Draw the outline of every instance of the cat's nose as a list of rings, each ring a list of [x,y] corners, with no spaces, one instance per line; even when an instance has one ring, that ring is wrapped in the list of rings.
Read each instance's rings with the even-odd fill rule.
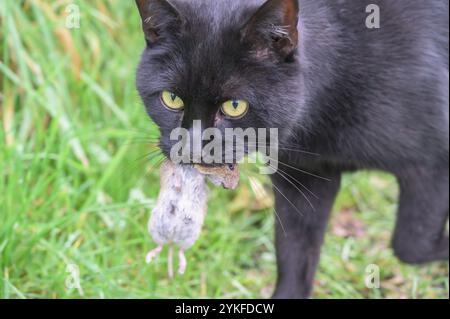
[[[201,108],[196,109],[186,110],[182,119],[181,128],[183,128],[188,135],[184,140],[185,145],[183,145],[184,148],[189,150],[191,162],[198,164],[203,162],[203,150],[206,145],[216,138],[212,136],[207,140],[203,140],[203,134],[207,129],[214,128],[214,115],[208,112]]]
[[[177,159],[171,158],[174,162],[178,162],[179,157],[184,164],[211,164],[211,160],[216,164],[221,164],[223,160],[222,158],[223,146],[223,141],[221,137],[216,134],[208,137],[203,140],[205,132],[197,122],[188,129],[181,130],[177,140],[172,141],[170,156],[175,156]],[[205,147],[209,146],[209,148]]]

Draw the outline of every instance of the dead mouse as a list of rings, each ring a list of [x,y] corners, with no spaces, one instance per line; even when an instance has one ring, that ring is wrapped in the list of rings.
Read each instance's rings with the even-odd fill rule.
[[[179,266],[178,273],[184,274],[187,264],[184,252],[196,242],[200,235],[207,209],[207,189],[205,179],[205,174],[215,184],[222,185],[226,188],[234,188],[238,185],[239,173],[237,168],[224,167],[207,168],[199,166],[176,165],[167,159],[160,168],[160,179],[161,187],[157,202],[148,224],[148,230],[153,239],[159,246],[151,251],[146,255],[146,262],[150,263],[162,250],[164,245],[169,245],[168,268],[169,277],[173,278],[173,245],[179,246]]]

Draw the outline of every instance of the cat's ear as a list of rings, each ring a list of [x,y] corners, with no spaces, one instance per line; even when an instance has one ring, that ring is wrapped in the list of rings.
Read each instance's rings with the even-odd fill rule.
[[[155,44],[164,37],[174,33],[176,28],[180,26],[181,16],[177,9],[166,0],[135,0],[142,20],[142,25],[146,40],[149,45]]]
[[[297,27],[299,18],[299,7],[298,0],[267,0],[248,21],[242,31],[242,39],[251,45],[258,57],[272,56],[274,52],[280,59],[286,59],[292,55],[298,46],[298,40],[299,36]]]

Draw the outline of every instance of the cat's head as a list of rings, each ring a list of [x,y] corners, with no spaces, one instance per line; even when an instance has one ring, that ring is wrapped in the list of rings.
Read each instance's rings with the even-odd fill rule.
[[[237,0],[217,0],[213,1],[199,0],[136,0],[142,20],[146,44],[137,73],[137,87],[149,115],[161,130],[160,146],[165,155],[169,156],[171,147],[177,142],[169,140],[172,130],[179,127],[192,130],[194,120],[200,120],[202,129],[213,127],[223,130],[227,128],[279,128],[280,140],[286,137],[297,118],[298,111],[298,65],[297,60],[298,30],[298,0],[270,0],[264,3],[260,0],[243,1]]]

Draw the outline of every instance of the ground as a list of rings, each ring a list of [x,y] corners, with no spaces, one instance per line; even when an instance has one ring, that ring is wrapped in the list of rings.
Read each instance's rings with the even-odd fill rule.
[[[201,239],[187,254],[189,262],[187,273],[170,281],[166,274],[166,252],[150,266],[144,263],[145,253],[155,246],[147,232],[147,221],[159,188],[157,164],[153,144],[157,137],[157,129],[147,117],[134,87],[134,75],[140,52],[144,45],[138,14],[133,1],[74,1],[75,6],[66,7],[71,1],[2,1],[0,5],[0,84],[2,88],[0,103],[0,298],[180,298],[249,298],[270,297],[276,274],[273,241],[273,216],[270,197],[255,193],[249,182],[251,168],[244,168],[241,186],[235,193],[212,188],[208,214]],[[394,223],[398,190],[394,178],[377,172],[363,172],[345,177],[342,191],[335,206],[315,284],[314,298],[449,298],[448,262],[417,267],[403,265],[393,255],[389,243]],[[380,270],[380,288],[367,288],[366,277]],[[78,8],[81,15],[80,28],[72,15]],[[74,279],[78,271],[80,280],[78,288]],[[265,180],[258,178],[259,183],[265,184]]]

